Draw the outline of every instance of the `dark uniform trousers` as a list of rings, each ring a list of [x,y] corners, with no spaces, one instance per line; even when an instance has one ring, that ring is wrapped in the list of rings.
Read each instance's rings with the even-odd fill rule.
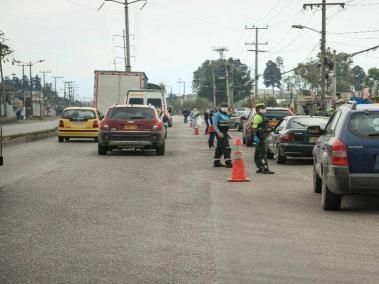
[[[216,160],[220,160],[223,155],[225,160],[226,161],[230,160],[231,154],[231,149],[229,141],[229,137],[227,133],[223,133],[224,135],[224,137],[223,138],[219,138],[218,135],[216,135],[217,139],[217,146],[215,150],[215,154],[214,159]]]
[[[268,169],[267,152],[266,139],[262,137],[262,139],[259,135],[260,141],[260,143],[256,145],[255,153],[254,157],[254,161],[258,169],[266,170]]]

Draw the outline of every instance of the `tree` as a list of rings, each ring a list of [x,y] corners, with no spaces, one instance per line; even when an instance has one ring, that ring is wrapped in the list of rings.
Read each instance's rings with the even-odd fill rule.
[[[358,65],[357,65],[352,68],[352,72],[353,78],[352,84],[356,92],[357,91],[361,91],[364,87],[365,82],[366,78],[366,74],[363,68]]]
[[[233,91],[234,101],[238,101],[250,96],[252,85],[252,81],[250,77],[250,72],[247,65],[243,64],[239,59],[234,59],[230,58],[227,60],[221,60],[213,61],[207,60],[194,72],[193,77],[192,87],[199,97],[209,99],[207,100],[213,101],[213,72],[215,76],[216,92],[216,103],[218,104],[227,102],[226,81],[225,77],[226,67],[228,70],[230,83],[231,83]]]
[[[37,74],[33,79],[32,77],[33,81],[33,90],[36,91],[41,91],[42,89],[41,79]]]
[[[379,68],[370,68],[367,75],[366,82],[367,86],[369,86],[371,90],[371,94],[374,96],[378,96],[379,94]]]
[[[277,107],[278,105],[276,99],[273,97],[270,97],[266,98],[260,98],[258,99],[258,103],[264,103],[266,107]]]
[[[282,77],[281,72],[277,64],[271,60],[269,60],[266,64],[266,68],[263,75],[265,87],[272,87],[273,93],[274,95],[274,89],[277,88],[281,88],[281,81]]]
[[[298,68],[294,71],[296,77],[298,81],[299,88],[303,90],[307,90],[309,89],[318,91],[320,86],[321,77],[320,74],[320,70],[319,61],[316,59],[309,59],[305,64],[301,64],[301,63],[298,64]]]
[[[7,115],[7,107],[5,107],[5,103],[7,102],[7,98],[5,90],[5,82],[3,74],[3,63],[8,62],[10,54],[13,52],[8,45],[4,44],[1,40],[3,39],[4,33],[0,31],[0,70],[1,86],[0,107],[0,115]]]

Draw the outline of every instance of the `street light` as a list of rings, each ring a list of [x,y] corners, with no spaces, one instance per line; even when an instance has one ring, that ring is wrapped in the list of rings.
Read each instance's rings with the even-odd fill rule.
[[[321,94],[321,110],[325,112],[326,108],[325,100],[326,80],[325,56],[326,51],[325,42],[326,44],[325,36],[325,32],[322,32],[306,26],[300,25],[292,25],[292,28],[301,29],[307,29],[318,33],[321,34],[321,51],[320,55],[321,67]]]

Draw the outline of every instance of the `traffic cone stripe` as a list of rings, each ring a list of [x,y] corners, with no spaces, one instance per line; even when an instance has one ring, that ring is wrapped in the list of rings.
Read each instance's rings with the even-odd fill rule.
[[[237,149],[234,153],[234,157],[231,177],[227,180],[230,182],[247,182],[251,180],[247,177],[247,175],[246,170],[243,159],[242,152],[240,149],[241,145],[241,140],[236,138],[235,145]]]

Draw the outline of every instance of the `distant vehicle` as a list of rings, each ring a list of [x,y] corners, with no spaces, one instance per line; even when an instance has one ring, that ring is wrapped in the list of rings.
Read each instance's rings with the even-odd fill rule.
[[[99,123],[102,118],[102,114],[94,108],[86,107],[70,107],[65,109],[62,113],[59,121],[58,132],[58,141],[60,142],[67,141],[72,138],[91,138],[97,140],[97,135],[99,128]]]
[[[267,158],[271,159],[276,155],[276,162],[279,164],[284,164],[288,157],[314,157],[312,152],[317,140],[321,136],[307,133],[307,126],[320,126],[321,129],[324,129],[328,121],[329,117],[305,116],[289,116],[282,119],[279,123],[269,135],[267,139]]]
[[[148,79],[144,72],[139,72],[110,71],[95,71],[94,105],[100,112],[105,113],[110,106],[117,104],[123,104],[128,91],[134,89],[142,89],[146,88],[148,83]]]
[[[101,123],[98,135],[98,155],[106,155],[108,150],[119,149],[155,149],[158,156],[159,155],[165,155],[165,142],[166,130],[162,121],[159,117],[157,112],[154,106],[140,105],[117,105],[110,107],[105,117]]]
[[[172,119],[166,99],[164,93],[160,90],[149,89],[145,90],[129,90],[125,99],[124,103],[132,105],[151,105],[155,107],[159,115],[167,127],[172,127]]]
[[[249,115],[251,110],[249,109],[236,109],[238,110],[234,113],[235,119],[236,117],[235,124],[235,129],[237,129],[237,131],[242,131],[243,129],[244,120],[241,119],[241,117],[247,117]]]
[[[277,107],[267,107],[265,117],[269,120],[269,124],[268,126],[272,128],[275,128],[279,122],[280,121],[285,117],[288,116],[292,116],[293,114],[291,110],[287,108]],[[242,121],[244,121],[243,128],[243,143],[248,147],[253,147],[252,127],[251,123],[256,112],[254,107],[247,117],[243,116],[241,118]]]
[[[314,135],[322,135],[318,140],[313,151],[314,160],[313,179],[313,188],[316,193],[322,193],[322,206],[324,210],[338,210],[341,205],[341,200],[343,195],[357,194],[379,194],[379,104],[365,104],[357,105],[355,102],[350,104],[344,105],[338,108],[331,117],[324,132],[319,126],[311,126],[307,129],[309,134]]]

